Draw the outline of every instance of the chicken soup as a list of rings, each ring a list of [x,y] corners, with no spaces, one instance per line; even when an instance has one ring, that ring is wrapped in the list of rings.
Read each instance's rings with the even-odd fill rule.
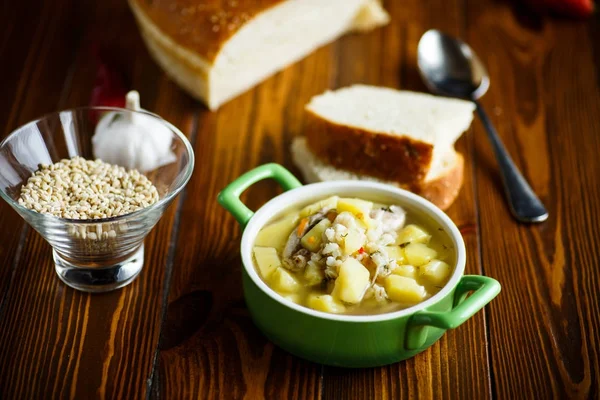
[[[410,214],[397,204],[378,204],[358,198],[341,198],[334,196],[304,207],[289,210],[264,227],[258,234],[253,249],[254,262],[260,276],[271,288],[284,297],[303,306],[328,313],[368,315],[395,311],[412,306],[429,298],[442,289],[451,276],[455,263],[455,252],[450,238],[441,227],[433,226],[432,222]]]

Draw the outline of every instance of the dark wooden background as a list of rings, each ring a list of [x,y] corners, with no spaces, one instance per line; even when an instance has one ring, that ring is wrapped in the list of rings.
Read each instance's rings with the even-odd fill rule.
[[[151,60],[140,39],[132,16],[123,0],[56,0],[52,1],[3,1],[0,12],[0,137],[43,113],[88,104],[98,65],[90,50],[94,43],[108,49],[128,88],[139,89],[143,106],[177,125],[193,142],[197,161],[194,174],[186,189],[146,240],[146,269],[130,287],[109,294],[89,295],[70,290],[55,275],[49,246],[4,203],[0,201],[0,399],[73,398],[250,399],[467,398],[600,398],[600,17],[584,22],[533,16],[501,0],[386,0],[393,23],[366,35],[351,35],[323,48],[212,113],[177,88]],[[530,227],[513,222],[504,201],[495,162],[479,120],[457,145],[467,158],[465,184],[449,215],[463,230],[469,253],[467,272],[490,275],[501,282],[504,290],[491,305],[423,353],[406,362],[375,369],[347,370],[320,366],[289,355],[270,344],[253,325],[243,302],[240,279],[239,228],[214,200],[219,190],[240,174],[262,163],[276,161],[292,168],[288,150],[292,137],[303,132],[303,104],[323,90],[359,82],[425,91],[415,68],[417,40],[428,28],[439,28],[468,40],[488,67],[493,85],[483,100],[513,157],[551,212],[548,222]],[[279,192],[274,183],[260,183],[246,198],[254,209]]]

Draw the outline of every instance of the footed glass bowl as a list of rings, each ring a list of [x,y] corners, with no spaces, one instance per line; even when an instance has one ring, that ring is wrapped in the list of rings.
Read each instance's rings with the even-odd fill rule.
[[[122,287],[133,281],[142,269],[144,261],[144,239],[160,218],[167,207],[190,179],[194,165],[193,150],[187,138],[174,126],[156,115],[143,111],[133,111],[125,109],[95,107],[91,108],[81,108],[53,113],[20,127],[0,143],[0,196],[10,204],[52,246],[55,268],[60,279],[72,288],[89,292],[104,292]],[[41,164],[51,164],[77,156],[92,159],[100,158],[104,161],[130,168],[136,167],[152,181],[159,193],[159,201],[149,206],[126,215],[108,218],[83,220],[62,218],[33,211],[19,204],[21,188]],[[103,138],[102,143],[92,138],[100,124],[104,128],[115,122],[121,129]],[[138,129],[138,139],[127,140],[127,126]],[[148,140],[142,135],[150,130]]]

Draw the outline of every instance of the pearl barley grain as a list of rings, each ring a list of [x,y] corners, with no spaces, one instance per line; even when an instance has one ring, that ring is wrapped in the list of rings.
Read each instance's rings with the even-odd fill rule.
[[[127,171],[122,167],[106,163],[100,160],[87,160],[81,157],[75,157],[71,159],[64,159],[52,165],[43,165],[32,175],[21,189],[21,195],[18,201],[21,205],[29,209],[63,218],[80,219],[97,219],[128,214],[149,206],[157,202],[159,198],[157,189],[147,177],[136,170]],[[99,224],[95,232],[87,234],[91,237],[102,237],[102,229]]]

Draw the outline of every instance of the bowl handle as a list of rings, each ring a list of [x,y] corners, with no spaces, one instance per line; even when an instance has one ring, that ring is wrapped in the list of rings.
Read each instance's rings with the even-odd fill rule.
[[[271,178],[278,182],[285,191],[290,190],[302,186],[296,177],[281,165],[274,163],[270,163],[258,167],[245,173],[227,186],[218,196],[218,202],[228,211],[232,214],[242,227],[244,228],[254,213],[240,200],[241,194],[252,185],[257,182],[266,179]]]
[[[494,298],[500,291],[501,287],[498,281],[488,277],[475,275],[465,275],[460,280],[455,290],[452,309],[446,312],[418,311],[412,316],[407,325],[405,343],[405,347],[412,350],[422,348],[426,343],[428,331],[427,327],[430,326],[446,330],[456,328],[480,310]],[[469,292],[473,292],[468,298],[467,296]]]

